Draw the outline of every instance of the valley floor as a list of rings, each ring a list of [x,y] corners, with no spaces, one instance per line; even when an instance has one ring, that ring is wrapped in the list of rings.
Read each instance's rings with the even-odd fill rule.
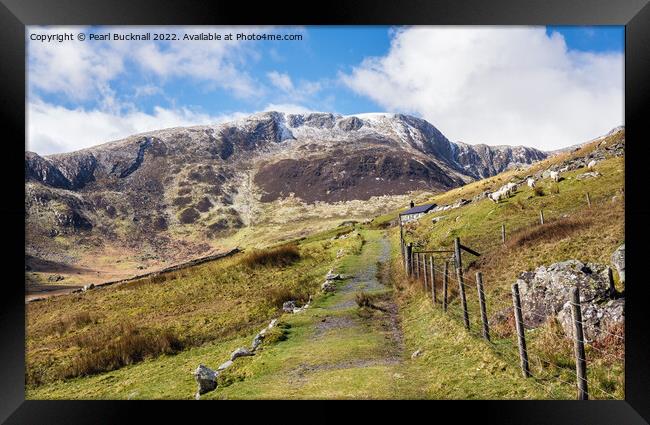
[[[390,270],[398,264],[399,252],[385,232],[378,230],[361,230],[366,241],[360,254],[345,256],[338,269],[346,278],[338,282],[337,292],[317,296],[309,309],[296,314],[283,314],[277,325],[284,335],[272,343],[264,344],[255,356],[240,358],[220,378],[220,385],[216,390],[203,395],[201,399],[302,398],[353,399],[422,398],[437,399],[502,398],[572,398],[575,390],[569,385],[543,383],[521,378],[517,365],[504,360],[488,346],[465,332],[462,325],[433,308],[428,298],[412,288],[397,290]],[[27,392],[27,399],[188,399],[195,397],[196,385],[192,373],[200,363],[216,369],[236,347],[249,346],[254,334],[187,350],[175,355],[166,355],[107,373],[39,386]],[[357,301],[361,292],[373,307],[359,307]],[[420,355],[412,358],[411,353],[420,350]]]

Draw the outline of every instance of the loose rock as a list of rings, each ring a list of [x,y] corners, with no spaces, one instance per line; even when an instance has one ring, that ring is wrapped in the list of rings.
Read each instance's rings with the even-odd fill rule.
[[[321,289],[324,292],[334,292],[336,289],[336,287],[334,283],[330,281],[326,281],[322,284]]]
[[[261,344],[262,343],[265,336],[260,332],[254,338],[252,344],[252,350],[255,351]]]
[[[580,174],[576,176],[576,179],[581,180],[589,178],[595,178],[601,176],[601,173],[600,173],[596,171],[591,171],[593,172],[588,172]]]
[[[232,360],[228,360],[218,367],[217,371],[219,372],[224,370],[230,367],[233,363],[233,361]]]
[[[342,278],[343,277],[339,274],[333,273],[333,270],[330,270],[325,277],[326,280],[341,280]]]
[[[233,353],[232,352],[230,358],[233,362],[238,357],[250,356],[254,355],[254,353],[243,347],[241,347],[236,349]]]
[[[623,284],[625,281],[625,244],[623,244],[615,250],[611,257],[611,262],[617,270],[620,280]]]
[[[199,399],[200,395],[213,390],[217,388],[217,372],[201,364],[197,368],[193,374],[198,385],[198,387],[196,395],[196,399]]]
[[[289,301],[284,302],[282,307],[283,311],[291,314],[296,307],[295,301],[291,300]]]

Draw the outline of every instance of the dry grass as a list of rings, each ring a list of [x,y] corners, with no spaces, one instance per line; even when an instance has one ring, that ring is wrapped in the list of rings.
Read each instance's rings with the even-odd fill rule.
[[[624,323],[619,323],[605,330],[609,332],[592,344],[596,351],[590,354],[600,357],[605,361],[610,363],[618,361],[620,359],[624,358],[625,350],[625,338]]]
[[[373,307],[373,297],[364,291],[360,291],[355,294],[355,300],[358,306],[363,308],[364,307],[369,307],[369,308]]]
[[[281,308],[284,302],[293,300],[294,301],[298,301],[304,303],[308,300],[309,296],[308,290],[304,287],[300,288],[276,287],[272,287],[267,292],[269,303],[272,307]]]
[[[559,189],[559,185],[557,183],[553,183],[550,187],[550,193],[553,194],[559,194],[560,190]]]
[[[28,362],[26,380],[28,385],[38,385],[45,382],[62,379],[66,379],[106,372],[162,354],[168,354],[175,353],[183,349],[184,344],[176,334],[169,329],[144,328],[136,326],[130,322],[125,321],[115,325],[97,324],[88,313],[82,313],[75,319],[71,319],[61,322],[77,327],[81,323],[95,325],[84,333],[76,333],[67,341],[76,347],[74,354],[70,358],[60,362],[45,370],[35,367]]]
[[[570,236],[577,231],[587,228],[592,225],[592,220],[585,217],[567,217],[548,222],[542,225],[540,224],[535,225],[515,231],[507,241],[506,246],[510,248],[514,248],[532,245],[532,244],[544,241],[556,241]]]
[[[261,250],[254,250],[246,255],[243,261],[245,265],[252,268],[262,266],[269,266],[280,267],[287,266],[292,264],[300,259],[300,251],[296,245],[284,245],[279,247]]]
[[[77,346],[86,351],[85,355],[76,357],[67,368],[60,370],[63,379],[94,374],[114,370],[127,365],[139,362],[149,357],[154,357],[158,355],[175,353],[183,349],[183,342],[169,329],[159,330],[138,328],[127,322],[108,332],[99,331],[91,334],[87,334],[77,339]]]
[[[80,328],[90,324],[97,323],[98,316],[85,311],[78,312],[64,315],[58,320],[50,324],[44,329],[44,333],[48,335],[55,334],[59,336],[63,335],[71,329],[74,328]]]
[[[331,241],[332,234],[316,235],[309,241],[300,242],[300,259],[287,267],[257,266],[251,267],[244,263],[246,253],[127,283],[104,287],[83,293],[66,295],[27,305],[26,382],[32,388],[57,381],[63,377],[89,374],[137,362],[141,359],[175,351],[181,345],[185,350],[210,342],[221,341],[252,332],[277,314],[277,308],[288,299],[304,301],[317,289],[340,248],[352,253],[361,244],[358,238]],[[296,258],[298,252],[295,246],[291,248],[281,247],[266,251],[284,254],[275,257],[278,264],[287,264],[287,258]],[[321,242],[328,242],[328,248],[322,247]],[[61,335],[53,333],[60,328]],[[94,322],[88,323],[87,316]],[[52,325],[60,321],[65,323]]]

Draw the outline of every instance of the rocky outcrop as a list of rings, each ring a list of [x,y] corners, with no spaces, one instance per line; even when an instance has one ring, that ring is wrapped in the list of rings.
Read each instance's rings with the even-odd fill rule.
[[[624,156],[625,148],[625,138],[624,133],[625,131],[623,127],[617,127],[604,136],[586,144],[575,147],[574,151],[579,151],[582,146],[592,143],[598,143],[594,149],[588,153],[582,156],[574,156],[550,167],[546,172],[555,171],[562,173],[583,168],[593,169],[602,160],[612,157],[620,157]],[[596,177],[600,175],[599,173],[593,174],[585,173],[582,178]],[[535,178],[547,177],[538,173]],[[563,150],[553,152],[549,152],[549,154],[562,152]]]
[[[585,340],[590,343],[601,339],[613,334],[616,332],[616,328],[624,324],[624,310],[625,302],[624,298],[619,298],[606,301],[585,303],[581,305],[581,310],[583,326],[583,333]],[[557,318],[567,336],[572,338],[574,335],[574,326],[571,307],[571,303],[567,302],[559,312]]]
[[[521,273],[517,282],[519,286],[522,304],[522,313],[526,327],[536,328],[551,318],[557,318],[567,335],[572,335],[573,329],[573,323],[571,317],[571,292],[577,285],[579,289],[584,324],[583,329],[586,336],[590,341],[598,338],[607,330],[623,322],[623,310],[624,300],[617,297],[613,282],[610,268],[606,265],[590,263],[585,263],[575,260],[569,260],[547,266],[542,266],[532,271]]]
[[[537,149],[521,146],[490,146],[482,144],[472,145],[461,143],[457,143],[453,158],[457,162],[462,165],[466,173],[477,179],[489,177],[497,174],[511,168],[529,164],[546,158],[547,154]]]
[[[25,179],[39,182],[47,186],[66,189],[72,189],[72,184],[55,165],[46,159],[33,152],[25,152]]]
[[[521,273],[517,282],[519,286],[522,302],[522,311],[526,324],[533,327],[539,326],[550,316],[556,316],[570,298],[572,289],[577,286],[579,287],[582,301],[591,302],[596,300],[609,299],[614,293],[614,286],[610,279],[609,271],[607,266],[590,263],[585,264],[576,260],[569,260],[547,266],[541,266],[533,271]]]

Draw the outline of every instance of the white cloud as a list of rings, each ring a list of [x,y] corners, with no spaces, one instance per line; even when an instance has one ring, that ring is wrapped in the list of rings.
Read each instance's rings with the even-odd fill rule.
[[[600,135],[624,122],[623,94],[624,90],[623,55],[612,53],[593,54],[568,50],[562,36],[555,33],[549,38],[542,27],[413,27],[392,32],[391,46],[387,56],[368,58],[348,73],[340,75],[342,82],[359,94],[367,96],[389,110],[418,114],[432,123],[451,139],[474,143],[501,144],[522,144],[545,149],[553,149],[581,142]]]
[[[30,86],[48,93],[61,93],[74,100],[85,100],[96,95],[108,85],[109,81],[117,77],[124,69],[123,55],[115,54],[112,48],[106,47],[113,44],[97,45],[75,40],[71,41],[46,43],[38,41],[28,41],[28,78]],[[86,27],[59,27],[53,28],[29,27],[28,37],[34,33],[45,35],[61,34],[62,32],[75,34],[85,31]]]
[[[276,71],[270,71],[267,75],[272,84],[276,87],[284,91],[288,92],[293,90],[294,88],[292,81],[289,75],[285,73],[281,73]]]
[[[318,93],[323,87],[323,83],[320,81],[301,80],[295,85],[289,74],[276,71],[267,72],[267,77],[273,86],[280,90],[281,96],[286,99],[296,100],[304,102]]]
[[[158,28],[152,27],[124,27],[92,28],[79,26],[71,27],[40,27],[30,26],[28,30],[28,72],[30,87],[45,93],[61,93],[75,101],[95,100],[100,98],[102,88],[108,87],[113,81],[122,78],[131,63],[139,70],[158,78],[163,82],[173,78],[189,78],[204,84],[208,89],[222,88],[241,98],[249,98],[260,94],[264,89],[246,70],[246,64],[259,60],[260,55],[255,49],[256,43],[244,41],[210,41],[182,40],[162,42],[132,41],[88,41],[71,41],[47,43],[31,40],[31,34],[60,34],[65,32],[74,34],[94,32],[129,33],[175,33],[181,38],[186,34],[196,35],[200,33],[224,34],[235,33],[272,32],[272,29],[261,27],[187,27],[183,28],[175,27]]]
[[[62,152],[68,152],[119,139],[142,132],[180,126],[205,125],[215,124],[239,118],[247,114],[239,113],[214,116],[194,111],[187,108],[171,109],[156,106],[151,114],[136,110],[119,111],[87,110],[82,108],[70,109],[63,106],[50,104],[36,99],[28,103],[27,119],[28,145],[26,149],[43,155]]]

